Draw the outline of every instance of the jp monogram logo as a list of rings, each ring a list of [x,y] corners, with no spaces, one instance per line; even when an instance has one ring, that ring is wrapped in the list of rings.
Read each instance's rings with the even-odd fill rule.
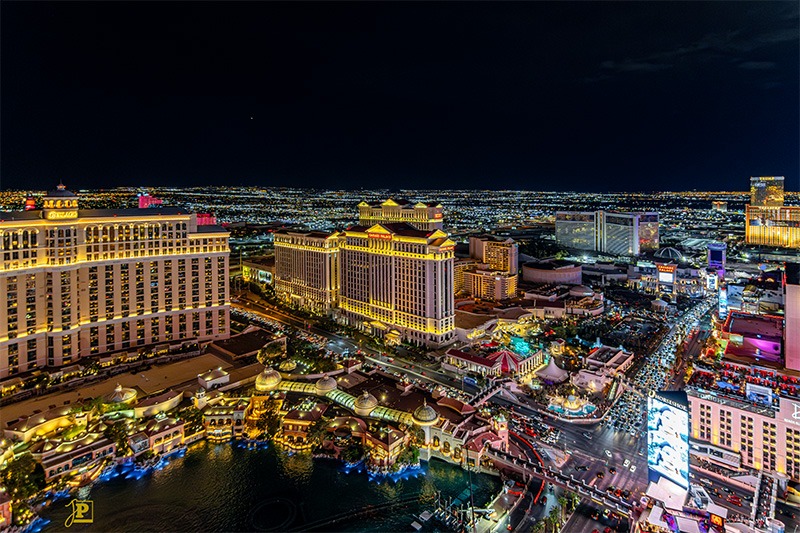
[[[89,500],[82,500],[74,499],[65,506],[71,508],[71,513],[65,521],[65,527],[70,527],[74,523],[93,523],[93,501]]]

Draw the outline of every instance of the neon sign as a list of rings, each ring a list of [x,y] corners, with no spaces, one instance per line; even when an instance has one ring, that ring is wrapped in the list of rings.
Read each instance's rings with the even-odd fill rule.
[[[57,220],[74,219],[78,218],[78,211],[51,211],[46,213],[46,219],[51,220]]]
[[[390,234],[376,233],[369,233],[367,238],[373,239],[388,240],[392,240],[392,235]]]

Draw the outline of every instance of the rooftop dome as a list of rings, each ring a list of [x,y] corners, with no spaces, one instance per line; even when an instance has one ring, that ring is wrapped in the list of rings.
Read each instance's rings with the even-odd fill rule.
[[[298,364],[294,361],[290,359],[284,361],[279,364],[279,369],[282,371],[286,372],[290,372],[296,368]]]
[[[256,390],[260,392],[268,392],[276,389],[282,378],[279,372],[269,367],[267,367],[256,377],[255,386]]]
[[[76,194],[66,189],[66,186],[62,185],[64,184],[60,182],[56,189],[49,191],[46,196],[52,197],[70,198],[78,196]]]
[[[128,388],[124,388],[118,383],[114,390],[114,392],[106,396],[107,403],[128,403],[134,400],[137,396],[137,392],[133,389]]]
[[[439,418],[437,411],[432,407],[428,405],[426,401],[424,401],[423,405],[417,408],[412,414],[413,421],[418,425],[427,426],[435,424]]]
[[[685,259],[682,253],[676,249],[672,247],[664,247],[666,248],[661,248],[653,254],[656,258],[677,261],[681,261]]]
[[[316,382],[316,390],[318,395],[324,395],[329,392],[337,388],[337,384],[336,380],[332,377],[325,375]]]
[[[373,395],[366,391],[354,401],[354,409],[356,413],[360,416],[366,416],[373,410],[377,407],[378,403],[377,399]]]
[[[578,285],[571,288],[569,292],[570,296],[591,296],[595,293],[593,290],[583,285]]]

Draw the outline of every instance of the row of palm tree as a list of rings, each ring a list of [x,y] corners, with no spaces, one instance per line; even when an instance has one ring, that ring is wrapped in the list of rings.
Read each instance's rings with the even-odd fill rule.
[[[580,497],[576,494],[572,493],[568,493],[557,498],[557,505],[553,507],[548,515],[533,525],[530,533],[559,533],[567,518],[567,513],[572,513],[580,501]]]

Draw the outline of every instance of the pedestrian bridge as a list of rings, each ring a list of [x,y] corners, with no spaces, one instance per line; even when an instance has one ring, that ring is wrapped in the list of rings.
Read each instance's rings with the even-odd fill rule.
[[[533,463],[526,459],[522,459],[506,452],[489,447],[483,453],[493,460],[496,466],[505,468],[519,472],[526,476],[534,477],[564,488],[622,515],[629,516],[633,505],[623,499],[598,489],[582,480],[576,479],[572,473],[568,476],[550,467],[546,467]]]

